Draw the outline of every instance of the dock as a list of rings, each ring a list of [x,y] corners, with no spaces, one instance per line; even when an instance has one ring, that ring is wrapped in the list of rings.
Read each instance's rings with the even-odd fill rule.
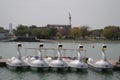
[[[5,67],[6,65],[7,58],[0,58],[0,67]]]
[[[120,70],[120,62],[117,61],[119,60],[110,60],[110,62],[113,66],[113,69],[116,70]]]

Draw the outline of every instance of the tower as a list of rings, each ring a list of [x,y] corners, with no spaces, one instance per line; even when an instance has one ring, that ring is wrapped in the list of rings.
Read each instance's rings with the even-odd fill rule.
[[[10,23],[9,26],[9,38],[11,38],[11,39],[15,37],[15,35],[14,35],[12,27],[12,23]]]
[[[13,35],[12,23],[10,23],[9,26],[9,35]]]
[[[71,25],[71,15],[69,11],[69,25]]]

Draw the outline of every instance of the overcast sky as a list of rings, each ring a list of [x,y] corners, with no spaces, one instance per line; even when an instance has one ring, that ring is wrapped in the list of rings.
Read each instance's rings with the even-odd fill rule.
[[[100,29],[105,27],[106,26],[111,25],[120,26],[120,0],[0,0],[0,26],[6,28],[4,29],[9,28],[9,23],[12,23],[14,28],[20,24],[31,26],[30,25],[42,26],[46,26],[48,24],[69,24],[69,19],[68,21],[69,13],[70,12],[72,19],[72,26],[74,27],[78,27],[83,25],[87,25],[93,29]]]

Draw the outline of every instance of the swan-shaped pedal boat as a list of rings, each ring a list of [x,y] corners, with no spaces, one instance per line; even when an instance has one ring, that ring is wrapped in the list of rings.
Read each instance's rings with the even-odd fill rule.
[[[21,53],[20,48],[21,50],[22,44],[20,43],[18,43],[17,50],[17,54],[18,58],[14,57],[12,57],[12,58],[7,60],[6,63],[7,67],[11,69],[27,69],[28,67],[28,66],[21,57]]]
[[[105,51],[107,49],[107,45],[106,44],[102,44],[102,53],[101,51],[102,55],[102,59],[98,61],[96,61],[91,58],[89,58],[87,62],[89,67],[92,69],[99,71],[112,71],[113,67],[111,63],[108,61],[106,56]]]
[[[43,59],[42,53],[41,49],[43,48],[43,43],[40,43],[38,51],[38,59],[37,59],[33,57],[32,57],[30,62],[29,63],[30,69],[32,70],[36,70],[34,71],[39,70],[44,71],[48,71],[49,67],[48,63]]]
[[[52,61],[49,65],[51,69],[51,70],[56,71],[60,70],[61,71],[67,71],[68,70],[68,66],[66,62],[64,60],[63,62],[62,55],[60,49],[62,48],[62,44],[58,44],[58,48],[57,52],[58,54],[58,58],[57,59]]]
[[[88,65],[82,61],[83,57],[82,59],[81,51],[83,51],[83,47],[80,43],[79,46],[78,53],[77,54],[78,58],[70,62],[69,65],[71,71],[87,71]]]

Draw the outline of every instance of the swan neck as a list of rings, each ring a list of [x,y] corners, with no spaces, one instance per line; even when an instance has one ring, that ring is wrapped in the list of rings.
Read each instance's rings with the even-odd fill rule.
[[[18,59],[21,60],[21,54],[20,47],[18,47],[17,50]]]
[[[39,56],[39,60],[43,60],[42,56],[42,52],[40,47],[38,53],[39,53],[38,56]]]
[[[107,58],[104,50],[102,50],[102,54],[104,62],[105,61],[107,61]]]
[[[62,60],[62,55],[59,47],[57,51],[58,53],[58,59],[61,60]]]
[[[77,54],[78,58],[79,61],[83,61],[82,60],[80,49],[79,49]]]

